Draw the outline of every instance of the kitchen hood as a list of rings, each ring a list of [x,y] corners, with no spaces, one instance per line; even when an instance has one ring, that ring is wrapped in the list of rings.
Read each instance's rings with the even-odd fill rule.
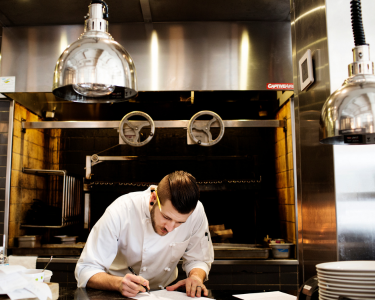
[[[364,144],[375,144],[375,86],[374,63],[370,61],[370,55],[369,46],[365,41],[365,37],[362,22],[362,16],[360,0],[351,0],[352,25],[355,42],[355,46],[353,49],[353,63],[349,65],[349,78],[345,80],[344,84],[327,99],[321,111],[320,124],[320,142],[324,144],[343,144],[347,145]]]
[[[57,97],[69,101],[85,103],[112,103],[125,101],[137,95],[136,72],[134,62],[127,51],[118,43],[114,41],[112,37],[108,32],[108,21],[104,20],[108,17],[108,6],[103,0],[92,0],[85,23],[84,32],[79,39],[67,47],[60,56],[57,62],[54,73],[53,82],[53,94]]]

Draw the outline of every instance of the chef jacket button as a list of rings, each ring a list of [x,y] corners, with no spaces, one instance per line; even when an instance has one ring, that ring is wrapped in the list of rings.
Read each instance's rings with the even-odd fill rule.
[[[147,269],[147,267],[143,267],[142,270],[145,272]]]
[[[170,268],[168,268],[168,271],[170,271]]]
[[[164,271],[168,271],[168,267],[167,266],[164,270]]]

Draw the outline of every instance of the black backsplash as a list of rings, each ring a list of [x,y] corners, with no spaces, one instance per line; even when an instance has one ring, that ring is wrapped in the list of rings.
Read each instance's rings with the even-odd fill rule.
[[[144,147],[133,147],[126,145],[119,145],[119,135],[116,129],[64,129],[61,136],[62,154],[60,168],[85,176],[85,157],[95,154],[106,156],[140,156],[139,161],[125,161],[103,162],[92,167],[92,182],[99,183],[93,185],[91,196],[91,216],[92,226],[98,220],[108,206],[120,195],[133,191],[146,189],[147,183],[157,183],[167,174],[176,170],[184,170],[195,176],[198,182],[236,181],[257,180],[262,182],[247,185],[241,184],[227,184],[228,191],[211,190],[201,192],[201,201],[205,208],[210,225],[225,224],[226,229],[232,229],[234,234],[230,242],[237,243],[261,243],[265,235],[280,236],[275,177],[275,128],[226,128],[224,136],[219,143],[211,147],[203,147],[196,145],[187,145],[187,132],[183,129],[157,129],[154,138]],[[242,101],[230,103],[219,100],[215,105],[212,98],[206,106],[202,103],[198,109],[195,105],[163,104],[149,113],[154,120],[166,119],[166,111],[173,107],[171,119],[188,120],[197,112],[203,109],[209,109],[218,113],[223,120],[244,118],[251,119],[259,119],[259,109],[268,111],[267,119],[273,119],[277,106],[276,101]],[[190,157],[190,160],[150,160],[154,156],[171,157]],[[241,156],[241,159],[209,160],[214,156]],[[117,183],[136,183],[141,186],[124,186]],[[141,106],[133,110],[142,110]],[[84,241],[86,237],[82,236],[80,240]]]

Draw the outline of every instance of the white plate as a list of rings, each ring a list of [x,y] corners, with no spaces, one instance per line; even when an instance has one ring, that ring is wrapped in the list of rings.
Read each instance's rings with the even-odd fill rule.
[[[324,282],[336,285],[341,285],[346,286],[350,285],[361,286],[371,286],[375,287],[375,281],[358,280],[354,280],[350,279],[348,280],[334,279],[325,277],[318,275],[318,280],[320,281],[324,281]]]
[[[367,284],[352,284],[355,282],[351,282],[351,284],[345,284],[334,282],[329,282],[322,279],[318,278],[319,283],[323,284],[326,286],[336,288],[349,288],[360,289],[371,290],[375,290],[375,286],[373,283]]]
[[[342,271],[369,272],[374,272],[375,274],[375,261],[369,260],[371,261],[345,261],[333,262],[323,263],[316,265],[317,270],[334,271]]]
[[[366,281],[370,283],[374,283],[375,285],[375,278],[373,277],[369,277],[351,276],[344,276],[332,275],[321,274],[319,271],[318,273],[318,277],[326,278],[326,279],[343,282],[361,281],[364,282]]]
[[[358,276],[367,277],[371,277],[375,279],[375,272],[341,272],[327,271],[317,270],[317,273],[320,274],[328,275],[333,276]]]
[[[373,293],[364,293],[358,292],[340,291],[331,291],[333,290],[326,291],[319,289],[319,293],[321,293],[332,297],[337,296],[337,297],[341,295],[344,296],[351,297],[349,296],[354,296],[362,298],[370,298],[375,299],[375,292]]]
[[[340,287],[329,285],[327,287],[327,285],[323,283],[319,283],[318,285],[320,288],[320,290],[323,290],[329,292],[331,291],[337,293],[335,292],[339,293],[341,291],[357,293],[374,293],[375,296],[375,290],[374,288],[370,289],[357,288],[347,287]]]
[[[319,295],[320,299],[327,300],[337,300],[338,298],[338,296],[329,296],[326,294],[319,293]],[[358,297],[352,296],[351,299],[369,300],[374,300],[374,298]]]
[[[319,295],[319,300],[337,300],[337,298],[324,296],[320,294]]]

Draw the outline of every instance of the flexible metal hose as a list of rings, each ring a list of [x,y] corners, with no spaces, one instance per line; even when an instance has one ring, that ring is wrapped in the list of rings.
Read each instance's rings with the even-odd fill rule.
[[[365,35],[363,27],[362,16],[361,5],[361,1],[359,0],[351,0],[351,12],[352,28],[354,37],[355,45],[356,46],[367,45],[365,39]]]

